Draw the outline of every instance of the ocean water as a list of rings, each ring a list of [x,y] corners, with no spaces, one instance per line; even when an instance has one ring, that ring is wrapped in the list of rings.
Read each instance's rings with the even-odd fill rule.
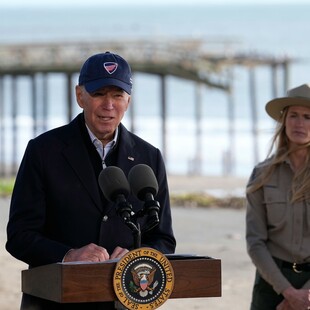
[[[0,9],[0,44],[46,42],[90,41],[118,40],[122,42],[133,39],[143,39],[163,41],[173,39],[199,38],[205,40],[207,48],[220,50],[222,54],[234,52],[249,54],[254,53],[276,57],[289,56],[297,60],[290,67],[289,85],[291,87],[310,82],[310,44],[308,38],[310,23],[308,16],[310,5],[238,5],[206,6],[167,6],[163,7],[141,6],[116,7],[108,6],[82,8],[76,7],[45,9],[24,8]],[[230,153],[234,163],[232,171],[234,175],[247,177],[256,162],[264,159],[268,149],[274,125],[265,113],[264,108],[266,102],[272,98],[271,70],[268,66],[255,69],[258,119],[258,138],[254,139],[252,132],[253,128],[251,117],[248,68],[234,67],[234,80],[233,109],[235,134],[232,138],[228,121],[228,100],[223,91],[202,87],[202,134],[199,173],[206,175],[221,175],[226,173],[225,160]],[[167,94],[168,112],[166,165],[169,173],[178,174],[191,173],[197,161],[197,145],[194,101],[195,97],[196,85],[192,82],[172,77],[167,77]],[[157,77],[148,74],[134,73],[133,100],[136,113],[136,133],[156,146],[162,149],[159,102],[160,98],[160,82]],[[9,165],[12,161],[20,161],[28,140],[32,138],[32,128],[30,92],[30,80],[26,77],[19,77],[18,82],[19,91],[18,106],[18,143],[17,154],[12,155],[12,125],[10,101],[12,95],[10,91],[11,77],[4,77],[4,123],[2,128],[5,132],[4,157],[2,161]],[[48,82],[49,92],[48,123],[41,126],[41,131],[61,125],[65,123],[65,92],[63,76],[55,74],[49,76]],[[279,96],[286,95],[280,70],[279,75]],[[124,124],[130,128],[130,119],[125,115]],[[139,45],[134,51],[139,54]],[[258,154],[254,154],[257,146]],[[75,112],[80,112],[77,106]]]

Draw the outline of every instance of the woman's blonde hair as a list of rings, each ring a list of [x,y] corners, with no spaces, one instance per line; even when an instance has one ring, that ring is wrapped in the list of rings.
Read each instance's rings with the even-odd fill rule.
[[[283,111],[283,112],[279,121],[276,127],[275,133],[271,141],[271,145],[267,157],[269,160],[267,165],[262,168],[261,172],[253,181],[247,188],[247,192],[250,193],[255,191],[264,185],[269,179],[273,173],[277,165],[285,161],[289,156],[289,154],[303,148],[310,149],[310,142],[304,145],[295,147],[290,147],[289,142],[287,138],[285,127],[285,122],[288,112],[287,106]],[[291,190],[291,202],[294,202],[303,200],[307,197],[309,197],[310,189],[310,159],[309,152],[307,152],[305,163],[302,168],[295,172],[293,179]]]

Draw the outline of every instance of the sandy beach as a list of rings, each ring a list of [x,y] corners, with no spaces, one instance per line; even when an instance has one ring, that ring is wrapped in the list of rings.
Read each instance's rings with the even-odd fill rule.
[[[177,241],[176,253],[190,253],[210,256],[221,260],[222,268],[222,297],[186,299],[170,299],[160,309],[166,310],[193,309],[225,310],[229,309],[238,310],[248,310],[255,270],[246,252],[244,232],[245,228],[245,210],[211,208],[207,209],[199,208],[184,208],[173,205],[172,209],[174,229]],[[0,260],[1,264],[0,279],[0,310],[15,310],[19,308],[21,293],[21,270],[26,269],[27,265],[11,257],[4,248],[6,238],[5,229],[8,217],[9,198],[0,198]],[[201,192],[206,191],[220,195],[229,195],[244,192],[245,179],[213,177],[215,178],[183,177],[169,177],[170,192],[191,191]]]

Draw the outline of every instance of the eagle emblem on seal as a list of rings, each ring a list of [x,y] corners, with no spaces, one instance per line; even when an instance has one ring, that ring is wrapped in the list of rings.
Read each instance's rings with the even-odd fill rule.
[[[154,277],[156,272],[156,268],[148,264],[143,263],[145,264],[140,264],[133,268],[132,268],[131,272],[133,280],[130,285],[133,292],[138,293],[141,297],[145,297],[150,293],[151,295],[158,284],[158,280],[154,282]]]

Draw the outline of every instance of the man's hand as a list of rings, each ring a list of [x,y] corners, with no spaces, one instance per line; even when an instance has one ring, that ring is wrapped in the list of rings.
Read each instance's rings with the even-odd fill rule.
[[[83,261],[96,262],[104,261],[110,259],[110,257],[106,249],[95,244],[91,243],[87,245],[78,249],[72,249],[68,251],[63,260],[63,262]]]
[[[110,259],[120,258],[122,257],[130,251],[124,248],[118,247],[116,247],[110,257]]]

